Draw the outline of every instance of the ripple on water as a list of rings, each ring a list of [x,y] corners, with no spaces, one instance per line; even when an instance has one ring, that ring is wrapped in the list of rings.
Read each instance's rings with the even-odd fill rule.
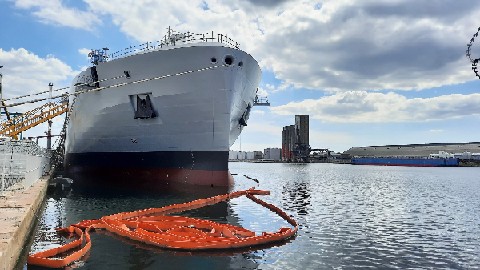
[[[461,269],[480,268],[480,184],[480,168],[416,168],[359,166],[324,164],[276,164],[230,163],[230,172],[236,173],[234,191],[254,187],[271,191],[271,195],[261,198],[278,206],[294,217],[300,225],[297,236],[285,243],[258,249],[233,252],[206,253],[173,252],[134,244],[102,233],[94,233],[93,238],[93,249],[86,262],[77,264],[77,268],[93,269],[99,267],[115,268],[170,269],[191,268],[202,269],[258,269],[391,268],[446,268]],[[195,198],[169,194],[138,196],[115,195],[90,197],[74,193],[65,198],[49,198],[31,249],[35,251],[58,245],[64,241],[55,234],[54,229],[85,219],[97,218],[107,214],[183,202]],[[241,225],[258,233],[290,226],[283,219],[245,198],[240,198],[213,208],[187,212],[188,215]],[[247,179],[244,174],[257,179],[259,183]],[[97,250],[109,250],[103,254]]]

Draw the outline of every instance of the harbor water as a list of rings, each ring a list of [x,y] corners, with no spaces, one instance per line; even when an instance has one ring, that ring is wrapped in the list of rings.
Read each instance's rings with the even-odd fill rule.
[[[126,240],[103,231],[92,232],[92,249],[83,260],[75,263],[71,268],[78,269],[330,269],[376,268],[387,269],[427,268],[480,269],[480,172],[480,168],[427,168],[364,166],[322,164],[239,163],[229,163],[236,184],[228,191],[246,189],[252,187],[271,191],[271,196],[261,196],[262,199],[277,206],[295,218],[300,225],[298,233],[293,239],[270,246],[264,246],[247,250],[230,250],[214,252],[189,252],[164,250]],[[175,192],[128,193],[82,192],[74,190],[63,196],[54,193],[48,197],[34,236],[31,252],[51,248],[65,241],[56,234],[55,228],[67,226],[85,219],[95,219],[108,214],[152,207],[158,207],[214,195],[224,191],[216,188],[194,189]],[[237,198],[228,202],[189,211],[183,215],[239,225],[259,233],[266,231],[275,231],[289,225],[275,214],[245,198]],[[24,265],[24,269],[43,269]]]

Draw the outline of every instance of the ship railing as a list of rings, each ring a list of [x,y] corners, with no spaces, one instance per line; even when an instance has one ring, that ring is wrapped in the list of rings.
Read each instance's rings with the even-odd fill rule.
[[[112,60],[135,54],[141,52],[145,52],[145,51],[162,49],[163,48],[176,46],[182,44],[194,43],[203,42],[212,42],[221,43],[228,46],[232,48],[239,49],[240,44],[229,37],[225,34],[217,33],[216,35],[212,30],[212,32],[200,34],[189,32],[185,32],[181,33],[175,32],[165,35],[161,40],[151,42],[147,42],[134,46],[130,46],[115,52],[108,55],[108,59]]]
[[[6,195],[7,193],[28,188],[44,175],[45,175],[50,167],[49,163],[51,152],[39,146],[32,141],[26,140],[12,140],[9,138],[0,138],[0,196]]]

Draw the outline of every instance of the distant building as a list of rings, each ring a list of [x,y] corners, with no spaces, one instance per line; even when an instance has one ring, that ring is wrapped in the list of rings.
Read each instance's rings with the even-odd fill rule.
[[[309,115],[295,115],[295,127],[296,143],[302,145],[309,145]]]
[[[396,145],[373,146],[359,147],[353,147],[343,153],[355,157],[355,156],[362,157],[402,157],[406,156],[415,157],[446,157],[453,153],[454,157],[462,159],[475,159],[476,155],[474,154],[480,152],[480,142],[473,142],[469,143],[436,143],[418,144]]]
[[[255,160],[259,160],[264,158],[263,152],[261,151],[254,151],[254,158]]]
[[[293,125],[289,125],[291,126],[287,126],[283,127],[282,134],[282,160],[284,161],[288,161],[293,160],[293,152],[295,140],[295,126]]]
[[[243,153],[245,152],[235,151],[229,151],[229,160],[240,160],[244,159]]]
[[[263,159],[263,153],[260,151],[229,151],[229,160],[252,160]]]
[[[268,148],[264,149],[264,157],[262,158],[269,160],[273,160],[277,161],[281,160],[282,156],[281,158],[282,149],[278,148]]]
[[[310,153],[309,136],[309,115],[295,115],[295,134],[296,138],[295,145],[295,154],[297,161],[307,161]]]
[[[282,134],[282,161],[292,162],[291,161],[297,162],[299,161],[304,162],[308,161],[310,151],[309,138],[309,115],[295,115],[295,125],[291,125],[283,127]]]

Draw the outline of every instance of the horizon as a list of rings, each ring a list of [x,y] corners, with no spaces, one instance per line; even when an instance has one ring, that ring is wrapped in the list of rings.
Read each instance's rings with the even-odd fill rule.
[[[385,147],[406,146],[429,146],[450,145],[461,145],[476,144],[480,144],[480,142],[465,142],[461,143],[449,142],[445,142],[441,143],[433,143],[413,144],[406,144],[378,145],[372,145],[356,146],[352,146],[348,149],[344,151],[334,151],[332,152],[339,153],[343,153],[354,148],[360,148],[381,147]],[[231,149],[228,151],[246,152],[260,151],[263,152],[267,149],[282,149],[281,145],[280,147],[268,147],[261,150],[255,149],[257,150],[233,150]],[[312,147],[310,148],[314,149],[316,148]],[[327,148],[327,150],[331,150],[329,149]],[[480,149],[479,152],[480,154]]]

